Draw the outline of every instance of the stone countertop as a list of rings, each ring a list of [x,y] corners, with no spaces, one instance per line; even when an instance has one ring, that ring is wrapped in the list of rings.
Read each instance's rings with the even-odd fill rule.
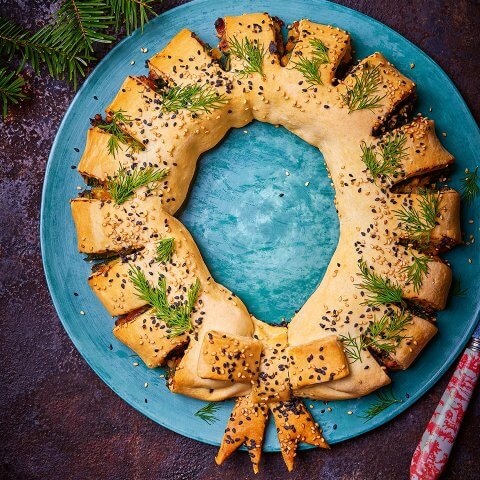
[[[0,300],[2,307],[0,335],[0,478],[5,479],[202,479],[240,479],[253,478],[249,459],[245,453],[236,454],[221,467],[216,467],[213,459],[217,448],[180,436],[156,424],[137,412],[111,391],[88,366],[76,350],[59,322],[46,287],[41,261],[39,241],[39,210],[43,177],[50,148],[61,120],[74,95],[72,87],[43,75],[32,78],[32,100],[14,108],[12,120],[0,124]],[[338,2],[363,12],[390,26],[422,49],[441,65],[457,85],[477,120],[480,118],[478,33],[480,29],[480,8],[477,0],[401,0],[343,0]],[[386,425],[358,438],[335,446],[329,452],[318,450],[299,453],[293,474],[287,474],[280,454],[266,454],[258,479],[407,479],[412,453],[452,373],[451,369],[441,380],[411,408]],[[468,480],[480,478],[478,459],[480,416],[480,389],[477,388],[457,439],[444,478]],[[37,0],[0,0],[0,13],[33,28],[41,27],[52,9],[50,2]],[[160,12],[184,2],[165,1],[156,8]]]

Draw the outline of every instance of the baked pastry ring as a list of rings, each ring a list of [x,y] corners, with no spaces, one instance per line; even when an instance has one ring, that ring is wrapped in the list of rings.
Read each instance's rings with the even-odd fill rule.
[[[438,255],[462,241],[459,220],[460,195],[452,189],[431,189],[431,174],[449,167],[454,160],[437,139],[433,121],[421,116],[408,120],[416,85],[377,52],[344,73],[351,59],[350,34],[337,28],[300,19],[291,26],[286,46],[281,39],[281,20],[263,13],[218,19],[215,24],[220,48],[212,50],[187,29],[178,33],[164,49],[149,60],[149,77],[128,77],[107,110],[107,122],[97,117],[87,136],[87,143],[78,170],[94,188],[71,202],[80,253],[112,257],[91,273],[89,283],[111,315],[120,317],[114,329],[115,336],[139,354],[150,369],[170,362],[172,369],[168,384],[172,392],[210,401],[239,397],[216,461],[220,463],[245,441],[257,471],[268,408],[274,413],[284,458],[290,470],[298,440],[328,446],[299,397],[327,400],[358,398],[389,383],[388,369],[406,369],[437,331],[430,316],[445,307],[452,276],[450,268]],[[283,126],[322,151],[333,182],[340,225],[340,240],[321,284],[287,326],[270,326],[252,317],[238,297],[214,281],[187,229],[173,216],[186,199],[199,156],[216,145],[231,128],[240,128],[255,119]],[[249,431],[242,419],[255,411]],[[134,184],[142,174],[151,180]]]

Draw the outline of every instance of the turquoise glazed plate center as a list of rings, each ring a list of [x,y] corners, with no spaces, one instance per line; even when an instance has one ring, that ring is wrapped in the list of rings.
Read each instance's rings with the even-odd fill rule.
[[[145,74],[144,63],[147,58],[164,47],[179,30],[188,27],[213,46],[216,42],[213,24],[217,17],[260,11],[279,16],[287,23],[303,18],[340,27],[350,32],[358,59],[379,50],[400,70],[417,83],[419,100],[417,110],[435,119],[437,132],[448,132],[443,145],[458,158],[450,185],[458,188],[465,168],[475,169],[480,143],[479,130],[459,93],[443,71],[419,49],[387,27],[352,10],[321,0],[298,0],[294,2],[231,0],[197,0],[165,13],[148,24],[142,34],[138,31],[115,47],[95,69],[76,96],[60,127],[48,162],[42,199],[41,226],[42,253],[48,285],[60,319],[76,347],[99,376],[128,403],[158,423],[189,437],[212,444],[220,443],[234,401],[223,402],[216,414],[218,420],[210,426],[193,414],[206,403],[170,393],[165,385],[161,369],[149,370],[124,346],[112,336],[113,322],[86,283],[91,267],[77,252],[76,235],[68,204],[84,183],[72,165],[77,165],[85,145],[90,116],[102,111],[110,103],[126,76]],[[260,319],[277,323],[283,318],[289,320],[308,298],[321,280],[338,240],[338,221],[333,203],[334,194],[320,152],[281,128],[258,123],[231,132],[217,147],[202,156],[190,196],[179,216],[192,233],[214,277],[241,297],[251,312]],[[409,370],[392,374],[394,395],[401,401],[367,422],[360,416],[375,399],[375,395],[356,400],[329,403],[329,409],[321,402],[306,401],[316,419],[323,426],[326,439],[333,443],[357,436],[388,421],[407,408],[433,385],[461,351],[472,332],[478,311],[480,242],[455,248],[447,257],[466,291],[463,297],[452,297],[445,311],[438,315],[439,333]],[[478,203],[462,210],[462,225],[467,237],[478,232]],[[272,420],[267,430],[265,445],[267,451],[279,450]]]
[[[255,121],[243,129],[232,130],[221,144],[201,157],[197,175],[185,209],[179,216],[194,237],[214,278],[238,295],[257,318],[272,323],[277,323],[283,318],[289,320],[308,298],[321,280],[337,245],[339,233],[338,217],[334,205],[334,191],[319,151],[283,128]]]

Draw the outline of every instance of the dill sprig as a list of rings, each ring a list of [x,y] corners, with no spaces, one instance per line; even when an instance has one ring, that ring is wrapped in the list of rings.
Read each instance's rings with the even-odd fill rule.
[[[204,421],[209,425],[214,423],[219,420],[214,414],[219,410],[221,405],[219,403],[211,402],[198,410],[194,415],[198,417]]]
[[[313,49],[311,58],[307,58],[302,56],[298,56],[298,60],[292,61],[294,69],[298,70],[304,77],[307,82],[311,86],[318,84],[323,84],[319,70],[320,66],[329,62],[328,49],[320,39],[313,39],[309,41]]]
[[[241,76],[257,73],[263,76],[263,62],[266,51],[264,50],[262,45],[255,40],[252,42],[246,37],[240,41],[235,37],[233,37],[228,40],[229,52],[235,57],[243,62],[243,69],[235,72]]]
[[[366,423],[371,420],[386,409],[393,405],[397,403],[403,403],[403,400],[398,399],[394,396],[393,391],[390,389],[377,393],[377,398],[376,402],[370,405],[359,417],[365,419]]]
[[[132,121],[132,119],[124,114],[124,110],[117,110],[110,113],[108,121],[96,126],[110,135],[107,145],[109,152],[114,158],[119,149],[122,149],[120,145],[121,143],[127,145],[127,149],[137,152],[144,148],[143,144],[121,129],[121,124],[125,124]]]
[[[167,93],[163,97],[163,109],[168,112],[174,112],[183,109],[193,112],[201,111],[208,113],[215,109],[221,108],[229,100],[222,94],[220,95],[209,83],[201,84],[176,85],[169,89]]]
[[[468,291],[468,288],[463,288],[460,280],[454,277],[452,281],[451,289],[450,292],[452,296],[461,298],[465,297]]]
[[[461,194],[462,198],[467,205],[471,205],[480,192],[480,186],[478,170],[478,165],[475,170],[466,172],[466,176],[462,180],[461,190]]]
[[[159,262],[170,262],[175,249],[175,244],[174,246],[175,238],[164,238],[159,241],[156,246],[156,250],[157,256],[156,260]]]
[[[376,151],[378,147],[373,145],[367,146],[365,142],[361,143],[362,156],[361,158],[370,172],[374,180],[381,176],[388,178],[396,174],[401,162],[406,156],[406,149],[405,144],[407,140],[405,134],[398,134],[394,135],[390,135],[378,145],[380,159]]]
[[[410,238],[415,241],[424,246],[429,243],[431,234],[437,223],[437,219],[439,206],[439,195],[429,190],[425,190],[420,193],[419,208],[403,205],[401,210],[393,211],[401,223],[400,228],[407,232]]]
[[[138,296],[153,308],[158,319],[164,321],[170,330],[169,337],[175,337],[191,331],[193,328],[190,317],[197,299],[200,288],[200,283],[197,278],[187,291],[187,300],[171,305],[168,300],[166,280],[164,276],[159,277],[156,287],[152,286],[141,269],[137,267],[131,267],[128,273],[129,277],[135,287]]]
[[[418,293],[423,283],[423,278],[428,275],[429,269],[428,265],[432,259],[425,255],[420,254],[419,256],[412,254],[412,263],[402,268],[402,272],[406,273],[407,277],[407,282],[413,284],[414,291]]]
[[[141,187],[163,180],[168,175],[168,169],[157,169],[150,167],[143,169],[138,168],[130,171],[124,167],[120,167],[113,177],[109,177],[106,183],[106,188],[110,194],[115,203],[119,205],[131,198],[135,190]]]
[[[376,94],[381,83],[380,69],[378,65],[372,68],[371,69],[367,62],[363,67],[360,77],[357,72],[353,73],[354,83],[352,87],[346,87],[346,93],[341,95],[342,99],[349,109],[349,113],[353,112],[353,111],[365,109],[372,110],[381,106],[380,102],[386,95],[380,96]]]
[[[392,303],[403,303],[402,296],[402,290],[400,286],[388,279],[376,274],[370,269],[365,261],[362,258],[359,262],[360,273],[363,281],[355,286],[367,291],[366,301],[364,303],[372,306],[376,305]]]
[[[380,352],[384,352],[389,354],[394,353],[401,341],[408,337],[402,334],[407,324],[411,322],[412,317],[403,311],[397,312],[393,310],[384,314],[380,320],[375,320],[369,325],[364,333],[357,337],[352,337],[350,333],[346,336],[340,334],[340,339],[343,343],[346,355],[354,362],[358,361],[362,362],[361,353],[370,348]]]

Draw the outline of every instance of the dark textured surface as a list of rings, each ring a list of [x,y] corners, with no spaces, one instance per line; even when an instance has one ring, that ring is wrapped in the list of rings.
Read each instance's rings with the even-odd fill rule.
[[[216,449],[183,437],[158,426],[135,411],[108,389],[85,363],[73,346],[58,320],[46,287],[41,264],[38,227],[42,180],[49,151],[59,124],[74,94],[70,87],[44,75],[33,80],[33,100],[14,109],[12,119],[6,124],[0,124],[0,300],[2,308],[0,338],[0,479],[37,479],[178,479],[253,478],[246,453],[237,454],[222,467],[215,467],[213,460]],[[414,1],[353,0],[338,2],[363,12],[389,25],[424,50],[443,67],[456,84],[469,105],[476,119],[480,119],[478,32],[480,28],[480,7],[477,1]],[[330,452],[312,451],[300,453],[294,473],[288,476],[279,454],[266,454],[261,473],[255,478],[336,479],[407,479],[411,455],[451,375],[451,371],[413,407],[385,426],[352,441],[335,446]],[[454,448],[445,478],[466,480],[480,478],[478,462],[480,397],[477,389]],[[0,13],[32,27],[41,26],[51,11],[50,3],[33,0],[0,0]],[[168,1],[159,6],[159,12],[181,2]]]

